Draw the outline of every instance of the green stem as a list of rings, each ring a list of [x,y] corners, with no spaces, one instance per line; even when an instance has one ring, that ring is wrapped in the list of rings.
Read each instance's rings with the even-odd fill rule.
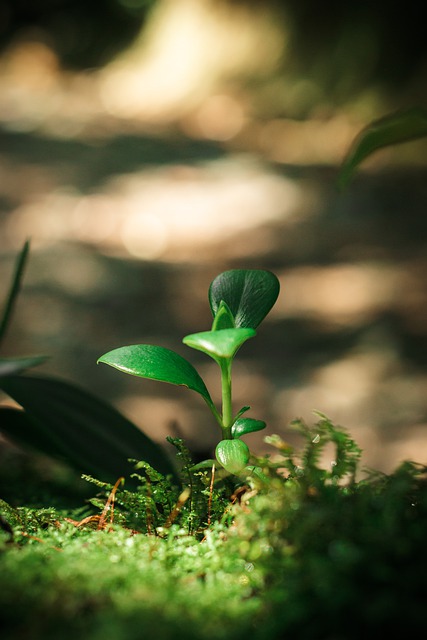
[[[231,428],[233,423],[232,400],[231,369],[232,360],[228,358],[222,358],[219,363],[221,370],[222,400],[222,417],[223,439],[232,439]]]
[[[204,398],[210,410],[220,426],[223,427],[223,422],[222,417],[220,413],[217,409],[213,402],[209,400],[206,398]]]

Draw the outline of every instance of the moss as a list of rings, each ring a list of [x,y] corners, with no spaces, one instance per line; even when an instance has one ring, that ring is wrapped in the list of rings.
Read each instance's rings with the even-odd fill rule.
[[[354,639],[367,632],[399,632],[424,629],[425,582],[427,511],[426,467],[406,462],[390,475],[372,474],[355,482],[359,449],[347,434],[322,416],[315,426],[296,425],[306,438],[306,445],[298,455],[276,437],[276,456],[254,460],[263,473],[244,480],[219,478],[212,491],[210,472],[193,471],[185,446],[177,442],[182,465],[182,486],[176,486],[144,464],[138,464],[139,486],[133,493],[119,483],[115,488],[93,479],[99,493],[79,515],[52,509],[14,508],[1,501],[0,508],[4,525],[0,533],[0,610],[4,638],[33,640],[56,638],[135,640],[148,635],[157,639],[238,640],[249,637],[258,640],[278,640],[284,637],[331,639]],[[336,444],[337,464],[327,471],[319,467],[319,450],[330,442]],[[190,494],[178,509],[180,495],[189,489]]]

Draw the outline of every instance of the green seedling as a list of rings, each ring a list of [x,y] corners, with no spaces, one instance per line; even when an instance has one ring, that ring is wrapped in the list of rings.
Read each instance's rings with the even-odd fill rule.
[[[201,395],[212,413],[221,430],[221,438],[216,448],[216,458],[223,468],[231,474],[238,474],[247,468],[250,456],[249,448],[241,438],[249,433],[263,429],[266,425],[264,421],[242,417],[251,407],[244,406],[234,414],[232,398],[232,364],[239,349],[247,340],[256,336],[256,329],[272,308],[279,294],[279,281],[272,272],[261,270],[231,270],[218,275],[211,284],[209,290],[209,302],[213,317],[211,330],[184,336],[183,343],[191,348],[201,351],[213,359],[219,367],[221,379],[222,401],[221,411],[217,408],[202,378],[190,362],[177,353],[164,347],[146,344],[125,346],[111,351],[100,357],[98,362],[107,364],[123,372],[136,376],[185,386]]]

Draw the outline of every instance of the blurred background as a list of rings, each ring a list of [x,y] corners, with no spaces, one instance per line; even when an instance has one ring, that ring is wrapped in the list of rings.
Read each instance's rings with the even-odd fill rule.
[[[46,354],[52,358],[37,371],[73,381],[111,402],[161,444],[167,435],[181,434],[200,456],[217,442],[217,428],[199,397],[185,389],[132,378],[95,363],[100,354],[125,344],[154,343],[176,350],[196,364],[216,400],[220,395],[216,364],[180,344],[184,335],[211,327],[206,290],[215,275],[229,268],[264,268],[276,272],[282,287],[280,299],[259,330],[257,339],[244,345],[235,364],[235,406],[252,405],[251,416],[268,421],[268,431],[292,441],[289,422],[297,416],[313,422],[315,409],[346,427],[363,449],[363,464],[388,472],[408,457],[427,464],[427,142],[419,141],[379,152],[365,163],[345,192],[336,190],[337,169],[356,134],[370,121],[402,108],[427,105],[427,42],[420,8],[389,1],[344,3],[333,0],[92,0],[0,0],[0,276],[5,297],[15,258],[27,237],[31,239],[31,259],[3,356]],[[247,443],[258,452],[267,451],[263,433],[248,436]]]

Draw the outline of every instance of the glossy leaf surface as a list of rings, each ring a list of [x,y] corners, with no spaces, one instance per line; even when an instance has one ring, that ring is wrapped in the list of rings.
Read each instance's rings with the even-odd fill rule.
[[[166,382],[172,384],[185,386],[199,393],[210,403],[212,402],[208,391],[201,377],[191,363],[175,352],[166,348],[154,345],[131,345],[112,350],[98,359],[98,363],[104,363],[131,375]]]
[[[57,457],[69,463],[81,473],[88,473],[102,480],[115,482],[117,478],[133,471],[133,466],[127,459],[142,459],[148,462],[156,469],[165,474],[175,474],[174,468],[162,448],[145,435],[142,431],[113,408],[94,396],[74,385],[50,377],[32,377],[23,375],[0,378],[0,388],[25,409],[25,414],[17,416],[9,415],[7,420],[1,422],[0,428],[6,435],[20,444],[32,446],[43,452]]]
[[[241,440],[237,439],[232,440],[221,440],[218,444],[215,451],[216,457],[218,461],[229,473],[236,474],[243,470],[246,466],[250,457],[249,447]]]
[[[261,430],[266,427],[266,423],[263,421],[250,418],[238,418],[235,422],[232,427],[232,434],[233,438],[238,438],[249,433]]]
[[[256,331],[249,328],[237,328],[233,329],[226,329],[218,331],[214,331],[202,332],[186,336],[183,340],[184,344],[198,350],[204,352],[214,358],[232,358],[243,343],[256,335]]]
[[[218,275],[210,285],[209,294],[209,301],[213,316],[217,313],[222,300],[227,304],[234,318],[236,327],[256,329],[271,309],[276,301],[279,294],[280,286],[277,278],[272,272],[261,270],[230,270]]]
[[[361,162],[377,150],[382,148],[427,136],[427,110],[415,108],[407,111],[395,113],[372,123],[361,132],[357,137],[345,159],[341,168],[338,179],[338,184],[342,189],[347,185],[353,176],[356,169]]]

